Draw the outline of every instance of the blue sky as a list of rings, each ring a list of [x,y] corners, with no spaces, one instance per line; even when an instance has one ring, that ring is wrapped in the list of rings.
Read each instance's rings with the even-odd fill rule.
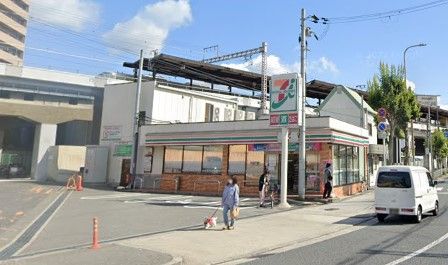
[[[385,11],[427,3],[434,0],[375,0],[304,1],[282,0],[185,0],[151,1],[135,0],[129,1],[85,0],[39,0],[32,3],[30,24],[25,61],[25,65],[94,74],[106,71],[127,71],[120,66],[124,60],[137,60],[137,50],[144,47],[147,51],[157,48],[163,52],[195,59],[203,59],[202,47],[218,44],[221,54],[256,47],[264,40],[268,43],[271,72],[297,70],[299,58],[298,41],[300,8],[305,8],[308,13],[323,17],[341,17]],[[379,61],[395,64],[401,64],[403,49],[410,45],[425,42],[429,46],[410,50],[407,57],[407,75],[416,85],[417,93],[445,95],[448,51],[447,46],[448,4],[431,9],[382,20],[324,26],[319,24],[309,24],[321,40],[309,40],[308,68],[309,72],[308,80],[317,79],[353,86],[365,84],[377,70]],[[257,71],[258,58],[249,62],[238,60],[230,62],[231,66]],[[448,104],[448,99],[442,99],[442,103]],[[205,56],[214,56],[211,52]]]

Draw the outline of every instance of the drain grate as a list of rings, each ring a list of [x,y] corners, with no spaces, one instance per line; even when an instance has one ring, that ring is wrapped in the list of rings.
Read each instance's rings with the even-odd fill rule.
[[[27,244],[51,216],[63,202],[65,199],[71,192],[65,192],[56,199],[51,205],[51,206],[46,209],[34,222],[11,244],[0,252],[0,260],[5,260],[11,257],[15,254]]]

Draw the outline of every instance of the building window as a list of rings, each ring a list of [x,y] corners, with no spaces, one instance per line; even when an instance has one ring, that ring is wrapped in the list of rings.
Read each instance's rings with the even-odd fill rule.
[[[359,147],[346,146],[342,145],[333,145],[333,172],[334,184],[335,186],[348,184],[355,183],[360,181],[361,177],[364,178],[364,174],[363,170],[364,162],[363,163],[364,155],[364,151],[361,153]],[[360,162],[362,159],[362,163]]]
[[[182,171],[182,172],[193,173],[200,173],[201,171],[202,165],[203,147],[201,146],[184,146],[183,164]]]
[[[246,172],[246,179],[249,180],[258,180],[261,175],[263,174],[264,170],[265,152],[263,151],[247,151]]]
[[[208,122],[213,122],[214,108],[215,107],[211,104],[207,103],[205,105],[205,120],[203,121]]]
[[[229,148],[228,175],[240,174],[245,174],[246,170],[246,154],[247,146],[245,145],[230,145]]]
[[[164,172],[167,173],[178,173],[182,171],[182,166],[183,146],[168,146],[165,148],[164,163]]]
[[[373,127],[371,123],[368,123],[368,128],[369,136],[372,136],[373,134]]]
[[[221,173],[222,169],[223,147],[224,146],[220,146],[216,145],[217,146],[204,146],[203,157],[202,168],[202,172],[206,173],[219,174]]]

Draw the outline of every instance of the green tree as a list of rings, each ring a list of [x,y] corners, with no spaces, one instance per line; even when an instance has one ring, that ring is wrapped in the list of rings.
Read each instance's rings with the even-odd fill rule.
[[[437,130],[432,133],[432,147],[433,153],[436,159],[440,162],[441,159],[444,158],[448,157],[448,141],[445,136],[443,131],[439,130]]]
[[[386,109],[387,115],[386,119],[389,124],[389,137],[388,141],[389,145],[389,161],[393,161],[393,140],[395,136],[403,135],[407,138],[407,131],[408,123],[419,115],[420,107],[413,91],[406,88],[403,69],[401,66],[397,67],[393,65],[389,66],[389,65],[381,62],[379,67],[380,73],[374,75],[372,80],[368,82],[368,102],[372,107],[377,109],[382,107]],[[406,140],[406,156],[409,157],[409,144]],[[404,162],[408,164],[408,159]]]

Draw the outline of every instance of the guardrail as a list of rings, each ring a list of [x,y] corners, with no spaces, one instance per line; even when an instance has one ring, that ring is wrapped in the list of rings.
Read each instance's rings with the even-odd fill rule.
[[[196,193],[197,182],[198,183],[204,183],[202,184],[208,183],[212,183],[212,184],[216,183],[217,185],[217,194],[221,193],[220,192],[221,185],[221,181],[217,180],[195,180],[193,184],[193,192]]]

